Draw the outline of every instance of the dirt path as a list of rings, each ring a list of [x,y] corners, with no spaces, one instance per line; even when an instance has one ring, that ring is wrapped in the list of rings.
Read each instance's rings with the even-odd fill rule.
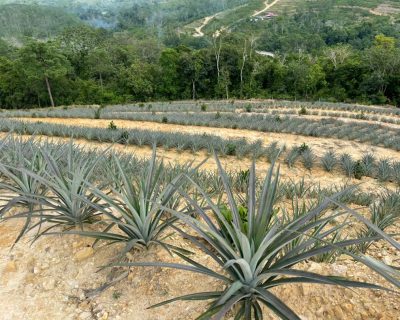
[[[118,128],[135,129],[141,129],[168,132],[175,132],[191,134],[209,134],[229,139],[245,138],[251,142],[261,140],[265,146],[275,141],[288,148],[300,145],[304,143],[310,146],[316,155],[322,157],[326,151],[331,150],[343,153],[349,153],[355,158],[360,158],[367,152],[372,152],[381,158],[400,159],[400,153],[394,150],[387,149],[382,147],[375,147],[356,142],[329,138],[323,138],[302,136],[290,134],[278,133],[269,133],[247,130],[220,128],[205,127],[185,125],[166,124],[151,122],[123,120],[112,120]],[[99,119],[101,120],[89,119],[71,119],[49,118],[18,118],[18,120],[30,122],[39,122],[46,123],[82,126],[87,127],[94,127],[107,128],[111,120]]]
[[[204,18],[202,24],[198,27],[195,28],[195,33],[194,31],[193,37],[202,37],[204,36],[204,32],[202,31],[214,18],[218,16],[221,12]],[[263,13],[270,9],[273,6],[277,4],[280,0],[275,0],[271,3],[270,4],[268,0],[264,2],[265,6],[262,10],[256,12],[251,16],[254,17]],[[214,37],[218,37],[226,28],[225,27],[221,27],[220,29],[216,31],[213,35]]]
[[[261,10],[256,12],[251,16],[253,17],[257,16],[265,12],[278,3],[281,0],[275,0],[271,3],[269,3],[269,0],[268,0],[266,1],[265,2],[265,7]]]
[[[195,37],[202,37],[204,36],[204,32],[202,30],[207,26],[209,22],[215,18],[218,14],[214,14],[214,15],[206,17],[203,22],[202,25],[196,28],[195,29],[195,33],[192,35]]]

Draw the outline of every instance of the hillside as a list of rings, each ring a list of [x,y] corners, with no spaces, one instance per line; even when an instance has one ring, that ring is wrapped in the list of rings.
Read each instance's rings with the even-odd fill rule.
[[[80,24],[81,23],[77,17],[58,8],[44,6],[40,6],[17,4],[8,4],[0,6],[0,37],[8,39],[15,39],[19,40],[24,37],[30,37],[42,39],[49,38],[58,34],[68,27]]]
[[[302,29],[306,32],[310,35],[321,32],[323,28],[341,29],[345,29],[353,25],[368,24],[374,25],[381,24],[393,25],[399,35],[400,2],[392,1],[364,0],[352,1],[348,0],[332,1],[319,0],[315,1],[303,0],[281,0],[271,1],[252,1],[247,7],[240,6],[236,7],[232,10],[221,12],[208,21],[202,28],[205,34],[211,35],[220,29],[229,32],[248,34],[250,32],[255,36],[259,36],[271,32],[271,26],[274,33],[279,28],[281,34],[284,29],[277,27],[283,20],[285,24],[291,21],[296,24],[289,33],[295,34],[298,33],[295,29]],[[187,26],[186,29],[189,33],[196,34],[194,30],[194,26],[198,25],[204,20],[199,21]],[[304,26],[313,24],[314,30],[308,28],[304,30]],[[269,18],[268,14],[273,14]]]

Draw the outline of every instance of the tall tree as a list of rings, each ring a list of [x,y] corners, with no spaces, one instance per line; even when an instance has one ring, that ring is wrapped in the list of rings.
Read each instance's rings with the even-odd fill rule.
[[[53,43],[31,42],[19,51],[19,63],[23,64],[27,80],[33,84],[36,82],[44,82],[46,86],[51,106],[54,107],[55,103],[52,90],[51,81],[66,76],[70,67],[67,59],[66,58]]]

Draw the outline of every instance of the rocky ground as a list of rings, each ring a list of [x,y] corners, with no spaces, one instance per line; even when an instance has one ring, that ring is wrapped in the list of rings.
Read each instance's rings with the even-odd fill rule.
[[[15,220],[0,224],[0,319],[5,320],[87,319],[166,320],[193,319],[205,309],[206,303],[188,302],[180,302],[155,309],[146,309],[151,305],[178,295],[196,292],[217,290],[220,283],[204,276],[169,269],[151,268],[132,268],[127,277],[97,295],[92,296],[93,291],[109,280],[124,276],[125,269],[104,269],[99,271],[99,267],[107,264],[117,251],[119,247],[103,247],[93,250],[90,246],[90,240],[73,236],[51,236],[42,238],[30,246],[30,238],[26,237],[11,250],[10,249],[21,225]],[[363,290],[354,290],[316,285],[291,285],[275,289],[277,295],[291,306],[304,320],[325,319],[400,319],[400,297],[390,292]],[[342,258],[333,264],[305,263],[300,268],[323,274],[346,276],[359,280],[376,282],[388,286],[385,282],[366,268],[348,259]],[[400,266],[400,253],[382,242],[374,245],[368,253],[398,267]],[[161,249],[155,248],[147,252],[134,252],[128,257],[136,261],[155,261],[180,262],[176,257],[172,257]],[[189,243],[174,235],[171,241],[188,249]],[[206,256],[196,253],[196,260],[203,264],[210,265],[211,261]],[[276,319],[273,315],[266,313],[265,319]]]

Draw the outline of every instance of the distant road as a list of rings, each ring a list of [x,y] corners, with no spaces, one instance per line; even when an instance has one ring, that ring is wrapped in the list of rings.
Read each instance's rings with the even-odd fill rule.
[[[203,31],[202,31],[204,27],[206,27],[209,22],[217,16],[217,14],[214,14],[214,15],[206,17],[203,22],[202,25],[196,28],[195,29],[195,33],[192,35],[195,37],[203,37],[204,35]]]
[[[203,29],[217,16],[222,13],[220,12],[213,15],[204,18],[203,22],[202,23],[199,27],[195,28],[195,31],[193,35],[195,37],[202,37],[205,35],[203,31]],[[272,2],[270,4],[268,0],[264,2],[265,6],[262,10],[255,12],[252,16],[252,17],[257,16],[265,12],[278,3],[281,0],[275,0]],[[223,26],[220,30],[218,30],[214,33],[214,37],[218,37],[222,31],[226,29]]]
[[[256,12],[251,16],[253,17],[257,16],[265,12],[278,3],[281,0],[274,0],[273,2],[269,3],[268,2],[270,1],[265,1],[265,7],[261,10]]]

